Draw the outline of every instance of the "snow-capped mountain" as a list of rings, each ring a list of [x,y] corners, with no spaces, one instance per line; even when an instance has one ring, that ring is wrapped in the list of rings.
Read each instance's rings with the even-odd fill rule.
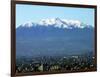
[[[67,20],[67,19],[60,19],[60,18],[41,19],[39,22],[26,22],[26,23],[20,25],[19,27],[34,27],[34,26],[45,26],[45,27],[52,26],[57,28],[66,28],[66,29],[81,28],[82,29],[82,28],[93,28],[93,26],[87,24],[85,24],[78,20]],[[18,28],[18,27],[17,28]]]
[[[61,55],[68,55],[77,54],[81,54],[85,52],[89,52],[93,50],[94,30],[94,28],[90,25],[84,24],[81,22],[77,20],[70,20],[55,18],[51,19],[43,19],[36,23],[32,22],[25,23],[20,25],[20,26],[16,28],[16,51],[17,56],[37,56],[37,55],[41,56],[46,55],[50,56]]]

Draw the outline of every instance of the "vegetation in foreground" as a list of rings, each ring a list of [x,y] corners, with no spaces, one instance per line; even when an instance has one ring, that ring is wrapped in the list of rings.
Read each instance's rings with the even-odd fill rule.
[[[65,56],[49,56],[37,57],[31,58],[33,57],[29,58],[21,57],[16,59],[17,63],[16,61],[16,73],[21,73],[36,72],[42,72],[46,71],[50,72],[57,71],[71,71],[86,70],[91,69],[96,67],[95,63],[94,60],[95,62],[95,57],[90,55],[84,54],[86,55],[73,55],[67,56],[69,55]]]

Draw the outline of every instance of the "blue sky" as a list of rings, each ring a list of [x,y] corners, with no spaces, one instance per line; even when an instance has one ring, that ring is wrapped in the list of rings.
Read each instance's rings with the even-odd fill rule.
[[[52,6],[47,6],[33,5],[20,4],[16,4],[16,27],[20,26],[19,25],[29,21],[36,22],[37,22],[41,19],[50,18],[54,18],[58,17],[62,19],[77,20],[78,20],[84,23],[89,24],[93,26],[94,26],[94,9],[90,8],[80,8],[66,7]]]

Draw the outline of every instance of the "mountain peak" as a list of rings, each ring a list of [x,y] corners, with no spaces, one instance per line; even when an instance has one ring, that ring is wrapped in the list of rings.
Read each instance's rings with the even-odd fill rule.
[[[85,24],[78,20],[73,20],[61,19],[57,17],[58,18],[54,18],[42,19],[38,22],[36,23],[32,22],[28,22],[21,25],[22,27],[26,27],[39,26],[44,26],[49,27],[47,26],[52,26],[60,28],[65,28],[69,29],[76,28],[89,28],[93,27],[93,26],[86,24]]]

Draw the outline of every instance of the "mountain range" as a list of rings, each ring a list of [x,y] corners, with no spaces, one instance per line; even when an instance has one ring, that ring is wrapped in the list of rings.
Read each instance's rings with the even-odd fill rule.
[[[29,22],[22,24],[17,27],[16,28],[16,48],[17,54],[15,55],[19,56],[17,55],[23,56],[21,55],[28,56],[40,56],[47,55],[51,56],[58,55],[64,55],[81,54],[86,52],[90,52],[93,51],[93,47],[94,27],[91,25],[85,24],[77,20],[69,20],[57,18],[54,18],[50,19],[43,19],[36,23],[37,22]]]
[[[76,20],[70,20],[57,18],[53,18],[49,19],[42,19],[38,22],[37,23],[35,22],[27,22],[23,24],[22,24],[18,27],[16,28],[23,27],[31,27],[35,26],[33,27],[38,26],[43,26],[47,27],[51,26],[57,28],[64,28],[68,29],[77,28],[91,28],[94,26],[86,24],[85,24],[80,21]]]

